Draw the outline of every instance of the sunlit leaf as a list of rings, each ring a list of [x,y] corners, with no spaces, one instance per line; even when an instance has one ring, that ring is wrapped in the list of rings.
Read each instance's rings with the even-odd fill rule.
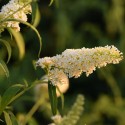
[[[7,26],[6,28],[9,33],[11,40],[13,39],[13,35],[12,34],[8,29]]]
[[[17,92],[19,92],[23,86],[24,85],[19,84],[15,84],[17,85],[14,85],[7,89],[3,95],[2,98],[0,106],[0,116],[1,114],[8,104],[11,104],[9,103],[13,101],[10,101],[16,96]]]
[[[58,7],[59,7],[59,1],[57,0],[50,0],[49,6],[50,6],[54,3],[52,2],[55,2],[55,6]]]
[[[3,70],[7,78],[8,76],[9,78],[9,71],[4,61],[2,60],[0,60],[0,66]]]
[[[11,28],[8,28],[9,32],[11,32],[11,33],[15,39],[16,42],[19,50],[19,58],[22,59],[24,57],[25,53],[25,45],[23,37],[20,32],[17,32]]]
[[[42,40],[41,36],[38,31],[34,26],[27,22],[17,19],[8,19],[5,21],[12,21],[19,22],[28,26],[34,31],[35,31],[36,35],[37,34],[39,41],[40,46],[38,56],[39,57],[41,52],[42,44]]]
[[[4,111],[3,114],[4,112],[5,122],[6,120],[6,125],[13,125],[11,120],[10,117],[9,113],[8,113]]]
[[[11,47],[8,41],[1,39],[0,38],[0,43],[1,43],[6,47],[8,52],[8,56],[7,63],[8,63],[11,57],[11,51],[12,53]]]
[[[54,1],[55,0],[50,0],[49,6],[51,6]]]
[[[53,86],[50,82],[49,80],[48,86],[49,98],[50,98],[51,108],[53,115],[56,115],[57,111],[57,99],[56,90],[56,86]]]
[[[32,20],[31,24],[35,27],[39,24],[40,20],[40,14],[39,10],[38,5],[36,2],[32,2],[31,4],[32,8]]]

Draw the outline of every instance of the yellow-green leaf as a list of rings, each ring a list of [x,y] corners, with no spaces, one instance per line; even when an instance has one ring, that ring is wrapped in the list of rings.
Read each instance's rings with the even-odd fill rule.
[[[35,31],[36,35],[37,34],[39,41],[40,46],[38,56],[39,57],[41,52],[42,44],[42,38],[38,31],[34,26],[27,22],[17,19],[8,19],[5,21],[12,21],[19,22],[28,26],[34,31]]]
[[[11,47],[8,41],[1,39],[0,38],[0,43],[1,43],[6,47],[8,52],[8,56],[7,63],[8,63],[11,57],[11,51],[12,53]]]
[[[11,121],[12,119],[12,124],[14,125],[18,125],[18,122],[14,114],[11,112],[10,115]]]
[[[10,117],[9,113],[8,113],[4,111],[3,114],[4,112],[4,116],[6,123],[6,125],[13,125],[11,120]]]
[[[50,0],[49,6],[51,6],[54,1],[55,0]]]
[[[32,2],[31,4],[32,8],[32,23],[31,24],[35,27],[37,27],[38,23],[39,25],[40,19],[40,14],[39,10],[38,5],[36,2]]]
[[[11,32],[11,33],[15,39],[16,42],[19,50],[19,58],[22,59],[24,57],[25,53],[25,45],[23,37],[20,32],[17,32],[11,28],[8,28],[9,32]]]
[[[9,78],[9,71],[4,61],[2,60],[0,60],[0,66],[4,72],[7,78],[8,76]]]

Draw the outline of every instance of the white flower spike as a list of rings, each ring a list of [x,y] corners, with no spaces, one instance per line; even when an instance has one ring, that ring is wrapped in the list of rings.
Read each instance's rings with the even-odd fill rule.
[[[61,55],[57,55],[53,57],[49,58],[51,57],[40,58],[37,62],[36,65],[39,66],[47,71],[49,79],[52,83],[54,85],[56,85],[56,81],[61,82],[59,83],[64,83],[63,79],[64,75],[67,75],[68,78],[74,77],[76,78],[79,77],[84,71],[88,77],[95,69],[96,71],[96,67],[98,68],[106,66],[108,64],[112,64],[110,63],[116,64],[120,62],[123,58],[123,54],[114,46],[106,46],[104,47],[96,47],[91,49],[87,48],[75,49],[68,49],[64,51]]]
[[[31,14],[32,11],[31,6],[29,3],[26,7],[23,8],[22,7],[26,4],[28,3],[26,2],[20,2],[20,0],[10,0],[8,4],[4,5],[1,9],[0,16],[0,18],[5,18],[9,16],[10,16],[9,18],[22,20],[22,21],[26,22],[27,20],[27,14]],[[7,22],[3,22],[1,25],[2,28],[3,26],[3,30],[0,31],[3,31],[5,27],[10,27],[16,30],[16,31],[20,31],[19,22],[13,21],[9,21]],[[19,10],[20,8],[21,8],[23,9]],[[20,11],[16,12],[18,10]]]

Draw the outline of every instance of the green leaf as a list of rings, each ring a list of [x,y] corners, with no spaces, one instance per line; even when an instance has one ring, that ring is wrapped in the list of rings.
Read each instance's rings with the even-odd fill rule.
[[[60,93],[61,97],[62,107],[62,111],[64,107],[64,96],[62,92],[60,90],[58,86],[56,87],[58,92]]]
[[[8,104],[11,104],[9,103],[13,101],[10,100],[14,100],[12,99],[16,96],[17,92],[19,92],[21,89],[22,87],[23,89],[23,85],[19,84],[15,84],[17,85],[14,85],[7,89],[3,95],[2,98],[0,106],[0,116],[1,114]]]
[[[12,125],[18,125],[18,122],[14,114],[11,112],[10,114],[12,122]]]
[[[37,34],[39,41],[40,46],[38,54],[38,58],[40,56],[42,45],[42,39],[38,31],[34,26],[27,22],[21,21],[23,20],[15,19],[8,19],[5,21],[12,21],[19,22],[28,26],[34,31],[35,31],[36,35]]]
[[[56,90],[56,86],[53,86],[49,80],[48,85],[48,89],[49,95],[51,106],[51,108],[53,115],[56,115],[57,111],[57,99]]]
[[[8,113],[4,111],[3,114],[4,112],[5,122],[6,120],[6,125],[13,125],[11,120],[10,117],[9,113]]]
[[[6,47],[8,52],[8,56],[7,63],[8,63],[11,57],[11,51],[12,53],[11,48],[11,47],[9,43],[10,42],[5,41],[7,40],[0,39],[0,43],[1,43]]]
[[[54,1],[55,0],[50,0],[49,6],[51,6]]]
[[[10,36],[11,40],[13,39],[13,35],[12,34],[9,30],[7,26],[6,28]]]
[[[22,59],[24,57],[25,53],[25,45],[23,37],[20,32],[17,32],[11,28],[7,28],[8,30],[13,36],[14,37],[18,47],[19,51],[19,58]]]
[[[31,3],[32,9],[32,23],[31,24],[35,27],[39,24],[40,20],[40,14],[37,2],[33,2]]]
[[[9,78],[9,71],[4,61],[2,60],[0,60],[0,66],[3,70],[7,78],[8,76]]]

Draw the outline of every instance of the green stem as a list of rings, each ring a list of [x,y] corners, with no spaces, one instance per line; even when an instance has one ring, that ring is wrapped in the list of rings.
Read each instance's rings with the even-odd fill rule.
[[[25,119],[23,125],[27,125],[25,124],[29,121],[27,120],[31,120],[30,119],[33,115],[38,109],[41,105],[43,103],[43,99],[39,99],[41,100],[38,100],[35,104],[27,114],[25,117]]]
[[[38,83],[40,82],[36,80],[37,81],[33,82],[34,83],[30,86],[26,88],[15,96],[12,100],[10,100],[9,104],[16,100],[17,99],[21,96],[27,91],[33,87]],[[44,81],[40,81],[41,84],[42,82],[45,83]]]

